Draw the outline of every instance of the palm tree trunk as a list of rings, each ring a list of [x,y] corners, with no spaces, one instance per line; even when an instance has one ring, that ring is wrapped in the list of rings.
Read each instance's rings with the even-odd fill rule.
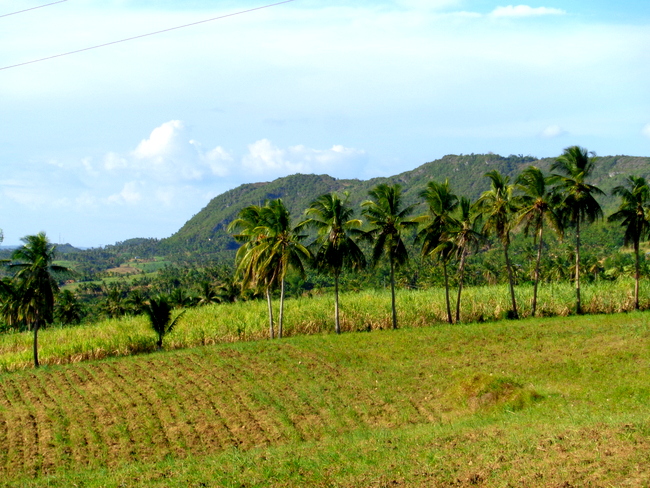
[[[640,274],[639,251],[639,243],[637,239],[634,243],[635,261],[635,310],[639,310],[639,290]]]
[[[283,310],[285,290],[285,282],[284,277],[281,281],[280,307],[279,314],[278,337],[280,339],[282,338],[283,332]]]
[[[508,252],[509,244],[504,244],[504,252],[507,270],[508,275],[510,292],[512,305],[513,317],[514,319],[518,319],[519,317],[517,309],[516,300],[514,290],[514,279]]]
[[[335,329],[337,334],[340,334],[341,330],[340,331],[339,310],[339,277],[338,273],[334,273],[335,295]]]
[[[273,315],[272,304],[270,286],[266,288],[266,294],[268,307],[269,319],[269,325],[270,339],[274,339],[274,328]]]
[[[391,295],[392,317],[392,326],[393,330],[398,328],[397,319],[396,309],[395,292],[394,266],[394,259],[390,259],[390,273]]]
[[[451,310],[449,289],[448,276],[446,261],[447,260],[443,260],[442,264],[443,268],[443,272],[445,285],[445,294],[447,314],[447,319],[449,324],[453,323]]]
[[[534,285],[532,307],[531,316],[535,317],[537,306],[537,299],[538,287],[540,271],[541,258],[543,245],[543,226],[540,226],[538,236],[539,241],[538,248],[535,270],[534,277]]]
[[[39,321],[37,318],[33,327],[34,336],[33,343],[33,352],[34,364],[35,368],[39,368],[38,347],[38,332],[40,325]]]
[[[576,245],[575,268],[575,277],[576,299],[576,314],[581,315],[582,313],[581,301],[580,292],[580,222],[579,217],[576,221]]]
[[[458,271],[459,277],[458,290],[456,308],[456,318],[455,316],[456,323],[460,322],[460,317],[461,295],[463,286],[464,270],[465,263],[466,257],[466,252],[465,249],[462,253]]]

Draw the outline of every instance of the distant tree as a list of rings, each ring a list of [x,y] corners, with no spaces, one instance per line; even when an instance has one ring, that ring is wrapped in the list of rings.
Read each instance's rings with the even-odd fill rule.
[[[625,185],[621,185],[614,188],[612,194],[622,197],[618,211],[608,217],[609,222],[620,222],[624,230],[624,242],[626,246],[632,245],[635,257],[635,288],[634,292],[635,302],[635,309],[639,310],[639,292],[640,270],[639,248],[641,240],[647,240],[650,235],[650,187],[643,177],[629,176]]]
[[[448,180],[441,184],[435,181],[429,181],[425,189],[421,191],[419,195],[424,201],[427,206],[427,213],[415,219],[422,225],[415,238],[421,245],[422,256],[436,256],[443,267],[447,316],[448,323],[453,323],[451,308],[447,267],[449,261],[456,253],[454,242],[449,238],[454,229],[459,228],[459,222],[451,215],[458,207],[459,199],[451,190]]]
[[[83,308],[75,294],[71,291],[66,289],[59,293],[55,303],[55,318],[61,323],[65,325],[78,324],[81,320],[83,316]]]
[[[126,302],[128,309],[129,313],[134,315],[138,315],[142,314],[147,301],[147,297],[140,288],[132,288],[128,293],[126,298]]]
[[[207,281],[202,281],[199,286],[199,293],[197,296],[197,305],[202,306],[213,304],[220,303],[220,299],[214,287],[211,283]]]
[[[544,176],[539,168],[530,166],[520,174],[516,181],[516,189],[522,193],[516,198],[519,208],[515,223],[524,225],[524,233],[528,236],[529,230],[533,230],[535,242],[538,246],[534,273],[534,285],[531,316],[535,316],[537,307],[538,285],[540,278],[540,269],[543,246],[543,232],[545,222],[555,231],[558,236],[562,237],[564,230],[560,213],[560,195],[549,185],[553,178]]]
[[[34,366],[39,368],[38,349],[38,332],[41,327],[52,322],[54,311],[54,296],[58,289],[58,284],[55,276],[65,273],[71,273],[68,268],[54,264],[56,252],[56,247],[50,243],[45,234],[42,232],[36,235],[27,236],[21,239],[24,245],[13,252],[11,268],[17,271],[15,278],[18,283],[19,310],[22,317],[34,333],[33,346]]]
[[[390,266],[391,303],[392,313],[392,326],[394,330],[398,327],[395,298],[395,267],[405,264],[409,258],[407,249],[402,237],[404,232],[408,229],[415,229],[418,223],[408,218],[414,209],[415,205],[403,207],[400,185],[379,184],[368,192],[371,199],[362,203],[363,213],[369,223],[370,228],[366,235],[373,243],[372,254],[372,263],[376,264],[384,255],[387,259]]]
[[[172,332],[182,315],[186,312],[182,311],[172,319],[172,313],[173,307],[168,298],[162,295],[155,298],[151,298],[144,308],[144,312],[148,317],[152,328],[158,337],[157,344],[158,350],[162,350],[164,336]]]
[[[483,193],[476,203],[476,208],[481,214],[484,221],[482,230],[485,235],[495,235],[500,240],[503,247],[509,284],[512,308],[512,318],[519,319],[514,289],[514,279],[511,262],[509,257],[510,233],[513,226],[516,209],[513,193],[513,185],[509,184],[509,177],[501,175],[496,169],[485,174],[491,181],[491,189]]]
[[[0,280],[0,315],[8,327],[15,329],[19,328],[24,322],[22,316],[20,291],[18,288],[18,283],[14,282],[10,277],[6,277]]]
[[[363,269],[366,264],[365,256],[355,240],[355,236],[359,237],[359,230],[362,224],[360,219],[352,219],[353,211],[351,207],[346,204],[350,194],[345,193],[343,200],[335,193],[321,195],[311,203],[305,214],[308,219],[301,223],[299,227],[312,228],[316,229],[318,235],[313,245],[314,249],[313,258],[314,267],[319,271],[331,274],[334,279],[335,310],[334,314],[335,328],[336,333],[340,335],[339,298],[339,280],[341,272],[345,269],[358,270]]]
[[[562,155],[557,158],[551,165],[551,171],[554,171],[554,180],[558,182],[558,188],[562,196],[562,211],[569,224],[575,228],[576,241],[575,250],[575,271],[574,275],[576,292],[576,314],[582,314],[580,290],[580,268],[581,222],[591,223],[603,217],[602,209],[594,196],[605,194],[597,187],[586,182],[591,175],[596,165],[596,157],[584,148],[577,146],[572,146],[565,149]]]

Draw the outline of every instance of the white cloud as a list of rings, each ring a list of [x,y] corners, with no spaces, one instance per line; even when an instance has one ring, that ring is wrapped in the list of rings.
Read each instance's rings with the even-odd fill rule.
[[[549,139],[559,137],[568,133],[558,125],[552,125],[547,127],[542,131],[541,136],[544,138]]]
[[[135,157],[142,159],[159,159],[171,155],[178,146],[178,139],[184,128],[183,122],[177,120],[173,120],[163,124],[152,131],[149,138],[141,141],[133,153]]]
[[[332,148],[325,150],[314,149],[301,145],[292,146],[286,149],[282,149],[275,146],[266,138],[249,145],[249,152],[242,159],[242,166],[252,174],[265,177],[282,176],[295,173],[325,173],[341,177],[340,172],[345,172],[352,166],[363,164],[366,158],[365,151],[349,148],[336,144]]]
[[[567,14],[565,10],[555,8],[539,7],[531,7],[527,5],[520,5],[516,6],[510,5],[508,6],[495,8],[490,14],[490,16],[498,18],[511,17],[526,17],[550,15],[562,15]]]
[[[120,193],[111,195],[107,199],[108,203],[121,204],[128,204],[133,205],[139,203],[142,199],[142,194],[138,190],[138,182],[132,181],[124,184],[122,191]]]
[[[650,138],[650,123],[649,123],[645,125],[642,130],[642,134],[647,137]]]

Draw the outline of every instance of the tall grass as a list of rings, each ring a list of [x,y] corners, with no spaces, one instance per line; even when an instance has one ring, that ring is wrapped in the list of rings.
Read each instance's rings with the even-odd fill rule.
[[[132,355],[156,350],[155,335],[150,329],[146,317],[127,317],[119,319],[105,320],[92,325],[42,330],[40,334],[40,356],[43,364],[60,364],[107,357]],[[164,348],[174,349],[228,342],[247,341],[266,339],[268,332],[268,322],[266,301],[251,301],[189,309],[171,334],[165,338]],[[341,327],[344,332],[370,331],[390,328],[390,294],[388,290],[368,290],[341,294]],[[333,299],[331,295],[316,296],[287,300],[285,308],[285,332],[286,336],[333,333]],[[444,323],[445,319],[444,290],[436,288],[424,290],[399,290],[397,296],[399,323],[406,327],[424,327]],[[506,285],[465,288],[463,293],[461,318],[463,322],[482,322],[505,318],[509,309],[509,299]],[[633,310],[633,284],[630,280],[582,285],[583,310],[589,314],[624,312]],[[30,332],[0,335],[0,371],[9,371],[31,367],[32,336]],[[569,283],[559,283],[540,287],[538,315],[547,316],[567,316],[574,310],[575,291]],[[516,291],[521,317],[529,316],[532,298],[532,286],[519,286]],[[641,308],[650,308],[650,298],[643,297]]]

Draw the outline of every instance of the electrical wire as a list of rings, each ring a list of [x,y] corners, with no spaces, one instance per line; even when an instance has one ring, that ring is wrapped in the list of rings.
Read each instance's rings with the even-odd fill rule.
[[[5,14],[0,14],[0,18],[18,14],[33,10],[39,9],[45,7],[61,3],[68,1],[69,0],[61,0],[54,2],[34,7],[14,12]]]
[[[48,60],[95,49],[154,35],[200,24],[226,18],[268,8],[295,1],[296,0],[284,0],[284,1],[253,8],[224,15],[191,23],[173,27],[157,31],[139,35],[98,45],[58,54],[38,59],[20,63],[3,67],[0,67],[0,71]]]

